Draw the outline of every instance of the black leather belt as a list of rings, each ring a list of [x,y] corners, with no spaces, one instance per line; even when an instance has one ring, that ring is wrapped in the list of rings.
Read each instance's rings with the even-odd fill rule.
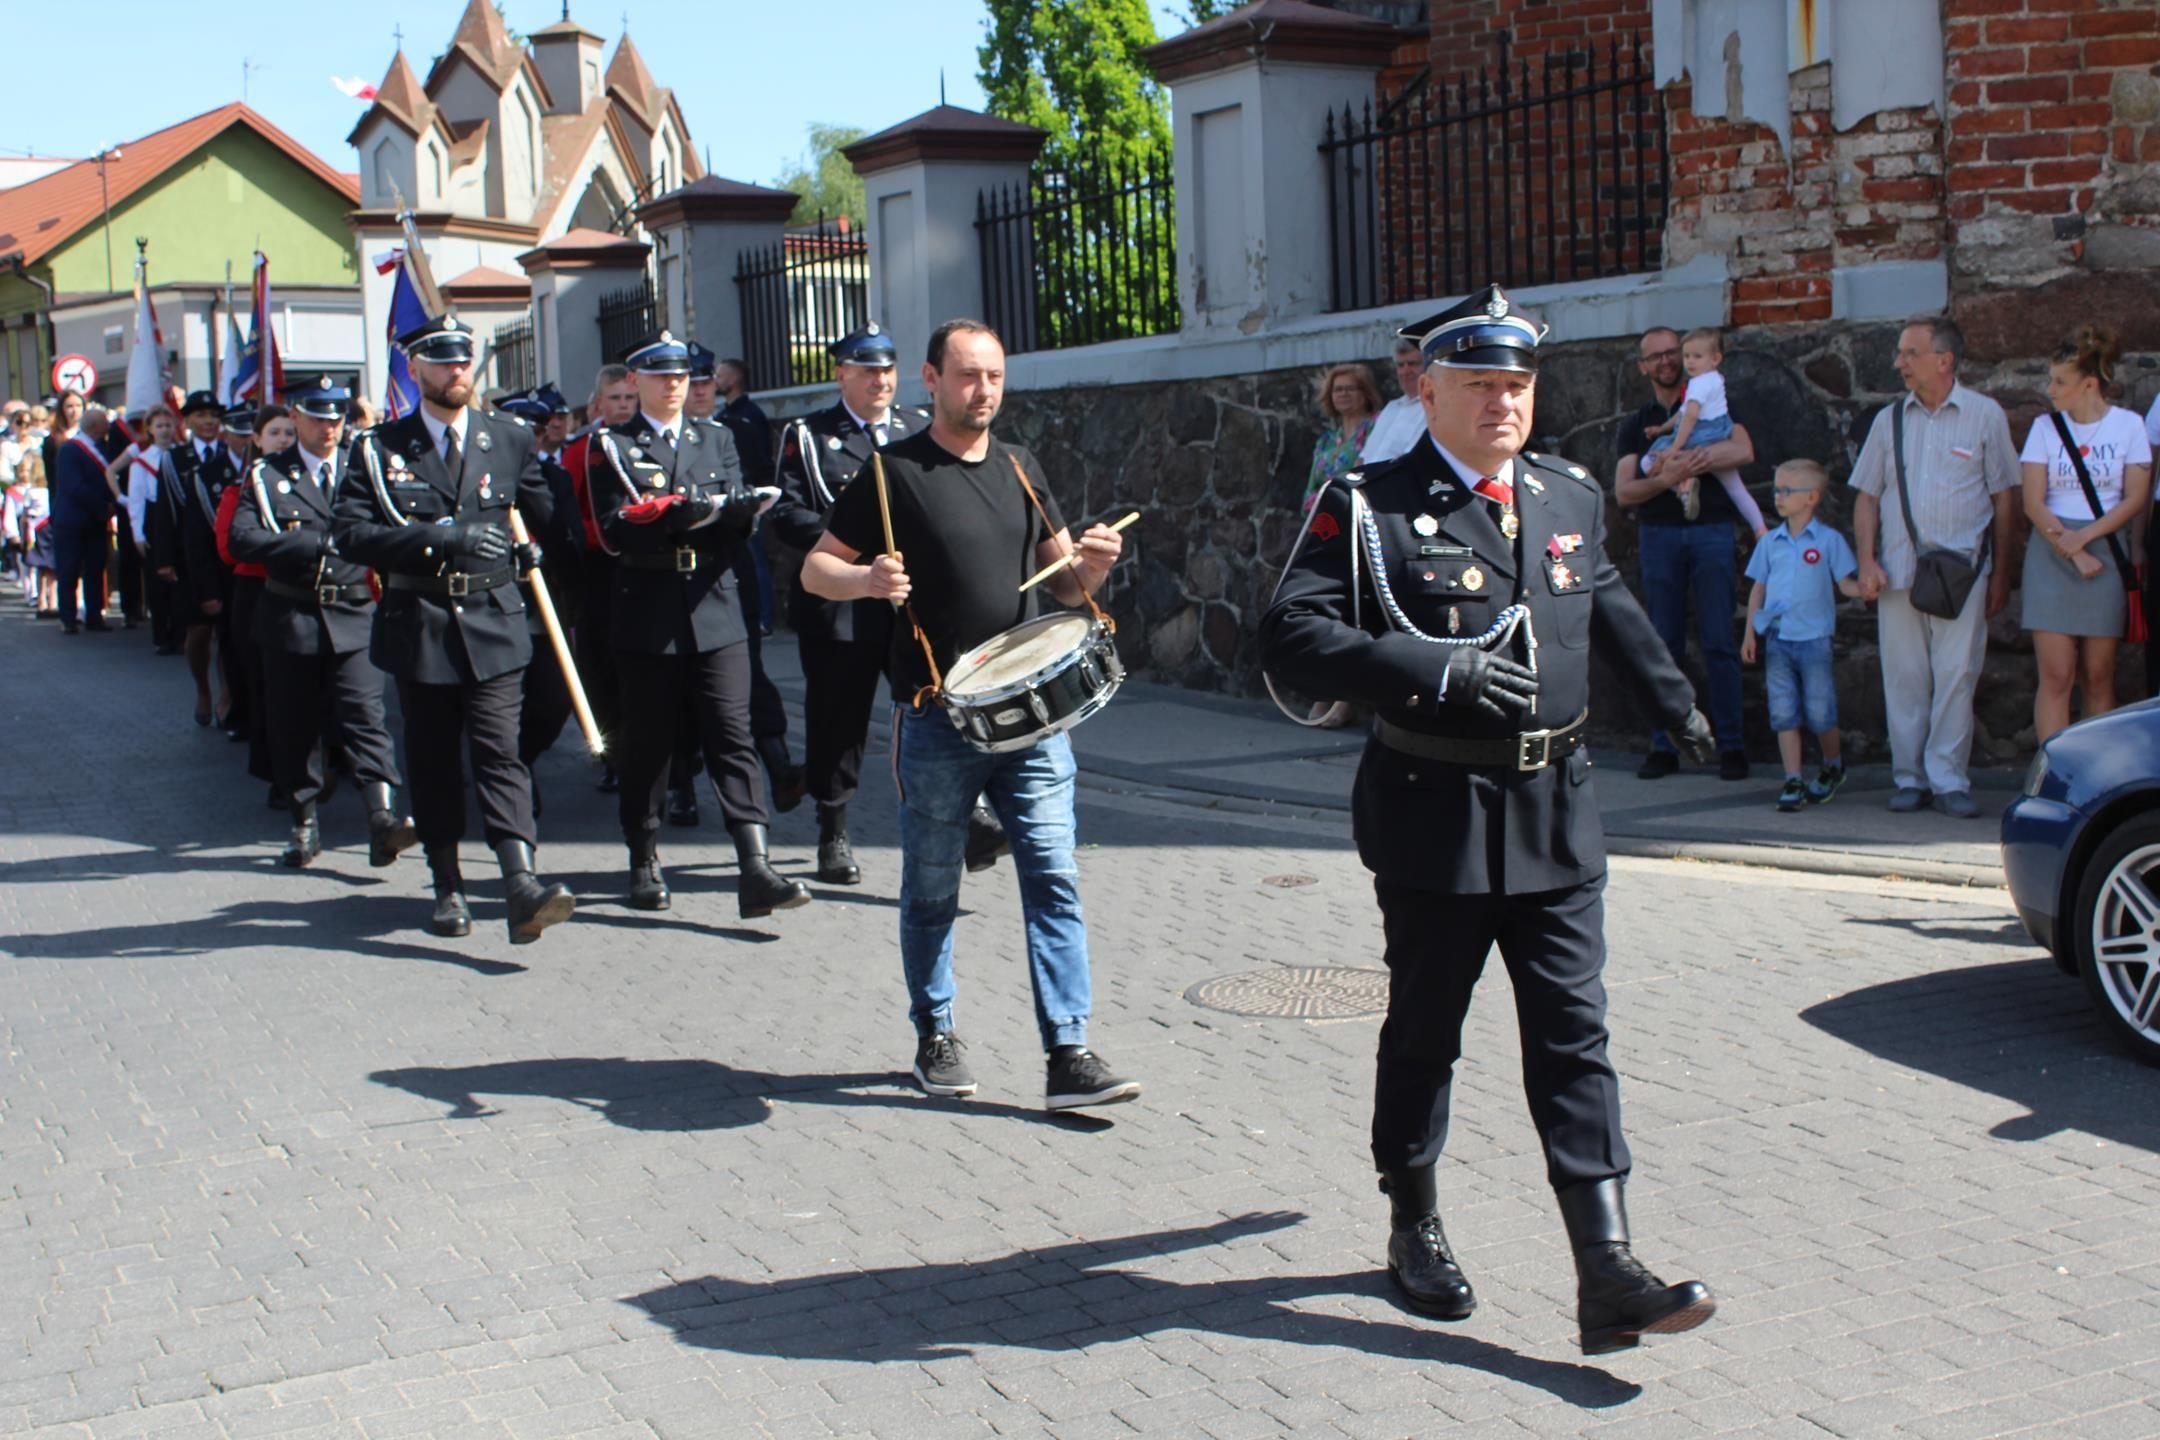
[[[1588,708],[1560,728],[1532,731],[1505,738],[1471,739],[1435,735],[1412,731],[1376,715],[1373,734],[1382,744],[1402,754],[1430,760],[1473,767],[1503,767],[1525,772],[1539,771],[1583,746]]]
[[[695,572],[701,565],[718,564],[718,556],[709,556],[693,547],[679,546],[668,552],[650,553],[625,551],[615,557],[619,563],[629,568],[652,571],[668,571],[687,574]]]
[[[387,588],[462,598],[513,583],[517,577],[513,566],[495,571],[476,573],[454,571],[444,575],[426,576],[392,573],[383,578]]]
[[[314,587],[292,585],[267,576],[263,582],[266,592],[298,602],[325,606],[338,603],[369,603],[374,597],[371,587],[364,582],[347,585],[325,585]]]

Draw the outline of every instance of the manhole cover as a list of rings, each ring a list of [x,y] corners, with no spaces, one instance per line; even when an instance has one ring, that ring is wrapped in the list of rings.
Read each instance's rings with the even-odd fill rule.
[[[1264,885],[1277,888],[1294,888],[1316,884],[1317,877],[1310,875],[1293,873],[1264,876],[1260,883]]]
[[[1339,967],[1283,967],[1212,979],[1195,984],[1185,992],[1185,999],[1205,1008],[1236,1015],[1309,1019],[1339,1019],[1385,1013],[1389,978],[1386,970]]]

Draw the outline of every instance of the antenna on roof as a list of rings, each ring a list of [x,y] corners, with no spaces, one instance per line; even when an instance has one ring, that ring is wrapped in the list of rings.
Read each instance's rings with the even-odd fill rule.
[[[567,24],[570,20],[569,5],[569,0],[563,0],[562,9],[562,22]]]
[[[945,73],[941,66],[939,75],[940,89],[940,96],[939,103],[942,108],[946,103],[946,94]]]
[[[249,96],[249,84],[252,73],[266,67],[263,63],[252,62],[248,57],[243,57],[242,65],[243,73],[243,103],[247,103]]]

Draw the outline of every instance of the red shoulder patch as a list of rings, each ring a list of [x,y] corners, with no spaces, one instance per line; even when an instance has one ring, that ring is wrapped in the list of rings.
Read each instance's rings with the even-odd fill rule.
[[[1341,527],[1333,515],[1323,510],[1314,517],[1310,527],[1310,533],[1313,539],[1318,542],[1329,541],[1339,537],[1341,533]]]

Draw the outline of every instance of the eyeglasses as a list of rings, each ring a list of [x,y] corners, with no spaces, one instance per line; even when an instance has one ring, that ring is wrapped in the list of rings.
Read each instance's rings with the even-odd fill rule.
[[[1681,358],[1681,351],[1675,347],[1640,356],[1640,363],[1647,364],[1658,364],[1673,361]]]

